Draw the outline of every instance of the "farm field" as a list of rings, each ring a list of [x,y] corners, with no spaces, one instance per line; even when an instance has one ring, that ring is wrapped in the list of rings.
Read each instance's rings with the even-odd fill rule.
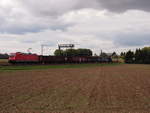
[[[9,68],[2,68],[0,72],[0,113],[150,113],[150,65],[122,64],[116,65],[99,65],[89,66],[85,65],[83,69],[78,65],[72,68],[63,66],[60,68],[52,68],[40,69],[39,67],[35,69],[31,68],[16,67],[14,68],[11,67],[9,72]]]

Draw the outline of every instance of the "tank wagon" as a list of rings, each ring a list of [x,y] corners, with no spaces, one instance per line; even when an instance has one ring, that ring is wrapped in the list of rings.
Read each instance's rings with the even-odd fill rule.
[[[66,63],[99,63],[108,62],[106,63],[112,62],[112,59],[110,58],[102,58],[98,56],[74,56],[70,57],[66,56],[45,56],[34,54],[30,54],[29,52],[29,54],[18,52],[16,53],[12,53],[9,57],[9,63],[15,64],[18,63],[28,63],[26,64],[30,63],[45,64],[51,64],[55,63],[59,64]]]

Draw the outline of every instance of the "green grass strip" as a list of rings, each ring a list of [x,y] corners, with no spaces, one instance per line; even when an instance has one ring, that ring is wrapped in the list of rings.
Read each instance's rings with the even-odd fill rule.
[[[11,71],[26,70],[37,70],[46,69],[50,69],[65,68],[83,68],[90,67],[105,66],[112,66],[119,65],[119,63],[115,63],[105,64],[96,63],[92,64],[63,64],[57,65],[59,64],[55,65],[57,64],[51,65],[53,64],[49,65],[29,65],[17,66],[13,65],[15,66],[2,66],[0,67],[0,71]]]

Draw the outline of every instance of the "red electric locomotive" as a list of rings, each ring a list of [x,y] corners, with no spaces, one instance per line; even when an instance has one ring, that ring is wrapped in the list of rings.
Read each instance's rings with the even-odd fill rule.
[[[39,58],[38,55],[34,54],[30,54],[29,52],[29,54],[18,52],[16,53],[14,53],[10,54],[9,61],[11,63],[38,63],[39,62]]]

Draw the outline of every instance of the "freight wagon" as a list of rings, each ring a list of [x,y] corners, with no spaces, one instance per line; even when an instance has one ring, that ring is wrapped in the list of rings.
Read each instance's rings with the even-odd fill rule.
[[[67,61],[66,57],[60,56],[39,56],[39,63],[44,64],[57,63],[63,63],[67,62]]]

